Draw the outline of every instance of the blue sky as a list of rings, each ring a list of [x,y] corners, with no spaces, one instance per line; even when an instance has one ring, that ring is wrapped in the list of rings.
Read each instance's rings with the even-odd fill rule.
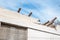
[[[32,10],[32,14],[33,13],[31,17],[37,18],[41,20],[41,22],[44,22],[54,18],[55,16],[59,18],[56,20],[60,20],[60,0],[0,0],[0,7],[2,7],[8,9],[12,11],[17,11],[19,9],[17,8],[22,8],[21,13],[22,14],[28,15]]]

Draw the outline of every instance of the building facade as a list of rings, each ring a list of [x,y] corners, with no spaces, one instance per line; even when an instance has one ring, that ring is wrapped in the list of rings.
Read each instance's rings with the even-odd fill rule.
[[[1,23],[0,30],[0,40],[27,40],[27,28],[26,28],[19,26],[14,25],[5,23],[4,22],[0,22]]]
[[[16,12],[11,11],[6,9],[0,8],[0,40],[60,40],[60,26],[57,26],[56,28],[57,30],[54,29],[41,24],[35,24],[39,22],[37,22],[38,19],[33,18],[23,15],[20,14]]]

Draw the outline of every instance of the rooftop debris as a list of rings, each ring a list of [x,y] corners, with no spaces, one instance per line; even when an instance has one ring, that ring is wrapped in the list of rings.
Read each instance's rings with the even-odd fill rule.
[[[45,22],[43,25],[47,25],[48,26],[54,23],[54,21],[58,18],[56,17],[50,21]]]
[[[32,12],[30,12],[28,16],[30,17],[32,14]]]
[[[44,25],[45,25],[50,22],[48,21],[43,24]]]
[[[48,21],[42,25],[45,25],[49,27],[54,28],[56,31],[56,26],[53,24],[57,18],[57,17],[54,18],[50,21]]]
[[[21,9],[20,7],[17,12],[20,13]]]

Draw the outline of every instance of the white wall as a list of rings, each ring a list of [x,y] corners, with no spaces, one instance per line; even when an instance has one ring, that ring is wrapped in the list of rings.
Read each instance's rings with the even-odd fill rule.
[[[51,34],[38,31],[30,29],[28,29],[28,40],[60,40],[60,36],[55,35]]]

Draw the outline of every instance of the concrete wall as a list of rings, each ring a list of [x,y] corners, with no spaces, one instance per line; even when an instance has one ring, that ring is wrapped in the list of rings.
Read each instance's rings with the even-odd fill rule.
[[[1,24],[0,29],[0,40],[27,40],[27,29],[25,28],[20,27],[16,26],[9,25],[5,24]]]

